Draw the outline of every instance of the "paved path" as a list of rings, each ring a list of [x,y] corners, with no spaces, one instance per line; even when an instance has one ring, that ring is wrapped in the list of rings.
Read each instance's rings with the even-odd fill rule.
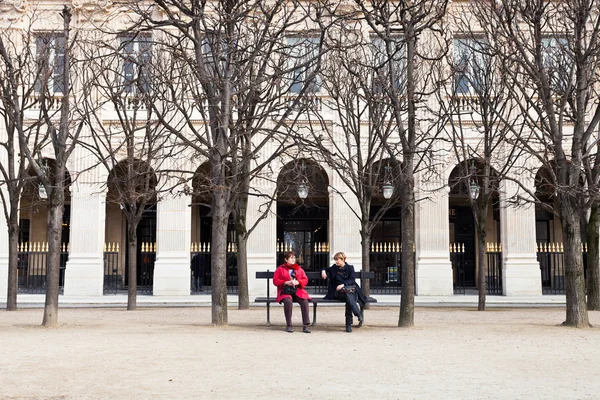
[[[377,307],[366,313],[367,325],[349,334],[345,332],[343,309],[331,307],[320,309],[319,322],[311,334],[285,332],[282,309],[273,310],[273,326],[265,327],[265,310],[259,308],[243,311],[229,308],[229,327],[211,327],[211,309],[207,307],[159,307],[128,312],[120,308],[69,308],[59,310],[60,327],[52,329],[40,328],[43,312],[39,309],[25,309],[15,312],[0,311],[0,400],[145,399],[383,399],[600,399],[600,328],[576,329],[557,326],[564,318],[564,309],[555,308],[515,309],[494,309],[482,313],[463,308],[417,308],[415,314],[416,327],[409,329],[397,329],[398,307]],[[600,312],[590,312],[590,320],[600,327]],[[298,328],[300,312],[294,307],[294,323]]]

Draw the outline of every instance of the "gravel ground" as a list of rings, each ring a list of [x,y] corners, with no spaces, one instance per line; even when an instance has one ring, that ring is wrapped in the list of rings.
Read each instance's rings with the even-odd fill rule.
[[[229,326],[212,327],[210,307],[164,308],[142,308],[130,313],[122,309],[60,309],[60,327],[51,329],[41,328],[42,309],[25,309],[15,312],[0,311],[0,399],[347,399],[600,399],[600,312],[590,312],[590,319],[596,328],[576,329],[559,326],[564,318],[564,308],[494,309],[481,313],[470,309],[418,308],[415,312],[416,327],[408,329],[397,328],[398,308],[376,307],[366,313],[366,326],[345,333],[342,307],[319,307],[318,323],[311,334],[301,333],[299,308],[294,307],[294,319],[299,329],[293,334],[285,333],[282,307],[272,309],[272,326],[265,327],[265,308],[259,307],[244,311],[229,308]]]

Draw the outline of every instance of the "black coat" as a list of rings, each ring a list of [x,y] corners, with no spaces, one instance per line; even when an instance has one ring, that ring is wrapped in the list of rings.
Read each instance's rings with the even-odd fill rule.
[[[328,287],[327,295],[323,298],[328,299],[337,299],[336,292],[337,283],[335,277],[339,270],[343,272],[343,282],[345,286],[355,286],[358,297],[358,302],[362,305],[366,304],[367,300],[366,296],[362,292],[360,285],[356,281],[356,275],[354,267],[346,262],[345,267],[340,268],[335,264],[329,267],[322,269],[327,273]]]

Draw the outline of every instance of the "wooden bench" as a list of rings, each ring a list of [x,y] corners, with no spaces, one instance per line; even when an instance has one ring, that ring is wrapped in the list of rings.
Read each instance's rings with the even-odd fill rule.
[[[345,302],[333,299],[326,299],[322,298],[327,294],[327,280],[321,279],[321,272],[305,272],[309,280],[309,286],[306,288],[312,298],[309,302],[313,304],[313,315],[312,326],[316,325],[317,318],[316,317],[318,304],[328,303],[341,305],[345,305]],[[273,285],[273,290],[275,290],[275,297],[271,297],[271,280],[273,277],[275,271],[260,271],[256,272],[256,279],[266,279],[267,285],[267,297],[258,297],[255,299],[255,303],[266,303],[267,309],[267,326],[270,326],[270,307],[271,303],[276,303],[276,289]],[[363,281],[367,279],[374,279],[374,272],[368,272],[360,271],[356,273],[356,278],[360,280],[360,286],[363,287]],[[372,303],[378,302],[377,300],[369,296],[367,302]],[[361,312],[363,312],[363,308],[361,305]],[[316,293],[311,292],[316,291]]]

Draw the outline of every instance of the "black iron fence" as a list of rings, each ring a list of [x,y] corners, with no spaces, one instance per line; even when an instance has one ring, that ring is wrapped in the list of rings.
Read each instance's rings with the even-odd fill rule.
[[[538,243],[537,248],[537,259],[540,265],[542,290],[542,294],[565,294],[565,276],[564,247],[562,243]],[[584,267],[584,277],[586,276],[587,270],[587,245],[582,243],[581,249]]]
[[[302,266],[303,269],[308,272],[312,272],[319,271],[326,267],[330,266],[333,262],[330,258],[330,251],[329,244],[325,242],[315,242],[311,251],[306,254],[301,254],[295,249],[293,249],[292,243],[286,243],[278,242],[276,246],[276,262],[277,266],[284,263],[284,252],[294,250],[296,254],[297,263]]]
[[[211,245],[206,241],[201,243],[192,243],[190,255],[190,288],[192,294],[207,294],[211,293]],[[226,262],[226,277],[227,293],[232,294],[238,294],[238,289],[237,257],[236,254],[237,249],[235,243],[228,243],[227,247]]]
[[[451,243],[449,249],[453,275],[453,284],[454,294],[466,294],[465,285],[465,279],[464,256],[464,243]]]
[[[487,243],[486,248],[487,267],[486,284],[486,293],[492,295],[503,295],[502,274],[502,248],[501,243]]]
[[[370,270],[375,273],[375,278],[370,281],[370,294],[399,294],[401,287],[401,276],[402,271],[401,254],[402,245],[396,242],[372,242],[369,256]]]
[[[106,243],[104,247],[103,259],[104,263],[104,275],[103,294],[116,294],[120,291],[124,291],[124,275],[125,271],[120,269],[119,256],[119,243]]]
[[[47,262],[48,244],[43,242],[25,242],[19,244],[17,256],[18,262],[17,266],[18,282],[18,293],[33,294],[42,294],[46,292],[47,270]],[[63,294],[66,264],[68,260],[68,244],[63,243],[61,247],[60,260],[59,291]]]
[[[156,243],[143,242],[141,247],[140,258],[142,258],[138,261],[137,276],[137,292],[141,294],[151,295],[153,292],[153,284],[154,266],[156,258]]]
[[[311,251],[307,254],[298,254],[297,250],[293,248],[292,243],[286,243],[278,242],[276,246],[276,265],[273,270],[279,265],[284,264],[284,253],[287,251],[296,251],[297,262],[307,272],[318,272],[332,264],[330,257],[329,244],[325,242],[315,242]],[[307,290],[316,294],[326,293],[328,287],[322,287],[322,282],[319,280],[309,279]]]

